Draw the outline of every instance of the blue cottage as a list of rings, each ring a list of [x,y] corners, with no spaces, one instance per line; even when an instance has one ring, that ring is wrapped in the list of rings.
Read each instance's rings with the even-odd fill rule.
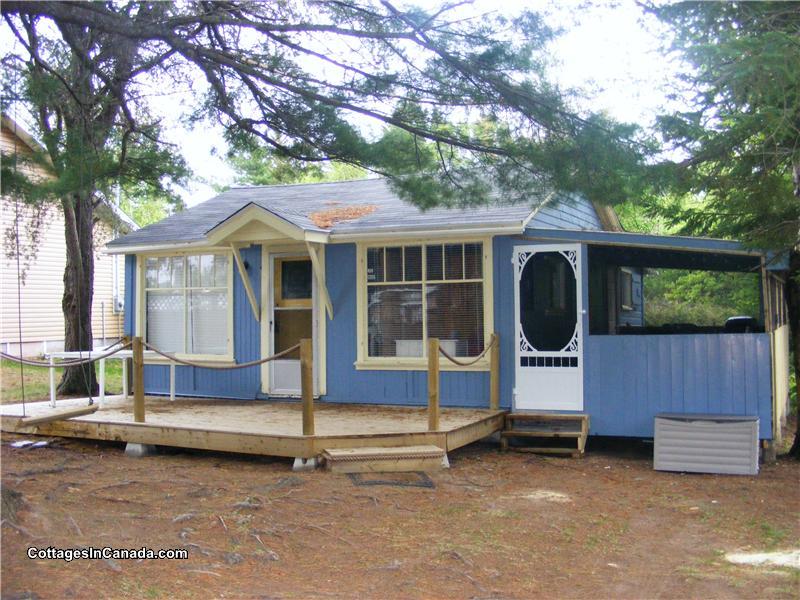
[[[559,197],[537,206],[495,204],[480,208],[420,210],[398,198],[382,179],[330,183],[234,188],[208,201],[111,242],[108,251],[126,255],[125,330],[161,350],[192,360],[239,363],[257,360],[290,348],[301,338],[313,339],[315,396],[322,402],[423,406],[427,403],[427,339],[438,338],[442,349],[465,362],[480,355],[494,332],[500,339],[500,408],[506,410],[589,414],[592,435],[652,438],[658,413],[702,413],[759,417],[761,440],[778,437],[788,398],[788,331],[782,274],[761,255],[732,241],[634,234],[622,231],[614,211],[578,198]],[[680,325],[645,327],[642,273],[649,267],[755,272],[762,276],[762,313],[718,329]],[[262,365],[231,371],[153,363],[145,367],[146,393],[202,397],[261,400],[297,397],[300,392],[300,365],[296,353]],[[440,388],[442,406],[486,408],[489,400],[489,357],[466,367],[443,360]]]

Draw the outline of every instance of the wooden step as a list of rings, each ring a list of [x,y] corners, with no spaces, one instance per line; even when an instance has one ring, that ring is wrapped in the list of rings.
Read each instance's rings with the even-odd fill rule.
[[[533,421],[560,420],[568,420],[581,421],[589,417],[588,415],[581,413],[534,413],[528,412],[526,413],[510,413],[506,415],[506,419],[513,420],[524,421],[528,420]]]
[[[433,471],[438,470],[449,466],[446,453],[443,449],[432,445],[423,446],[375,447],[368,447],[341,449],[329,449],[323,450],[322,455],[327,469],[333,472],[346,473]]]
[[[558,431],[536,430],[524,429],[526,430],[504,430],[499,434],[503,437],[530,437],[535,438],[539,437],[544,438],[579,438],[583,436],[583,433],[579,431],[570,431],[566,432]]]
[[[574,456],[582,456],[584,452],[589,429],[589,415],[580,413],[545,413],[527,412],[506,414],[505,427],[500,436],[501,450],[509,450],[509,440],[514,438],[537,439],[538,445],[516,446],[513,450],[550,454],[568,454]],[[574,439],[577,446],[571,447],[551,446],[545,445],[544,439]]]

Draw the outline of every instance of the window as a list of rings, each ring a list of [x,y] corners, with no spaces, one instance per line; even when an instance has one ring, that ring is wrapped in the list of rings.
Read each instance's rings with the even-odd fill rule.
[[[482,242],[417,245],[378,246],[366,248],[366,359],[395,357],[422,358],[426,355],[426,339],[436,337],[444,350],[455,356],[467,357],[479,355],[484,347],[484,255]]]
[[[633,286],[633,275],[630,270],[622,268],[620,269],[619,282],[619,286],[620,308],[625,311],[634,311]]]
[[[148,257],[145,261],[145,284],[144,294],[146,341],[163,351],[181,354],[216,355],[229,355],[229,295],[230,261],[227,254],[203,254],[182,256]]]

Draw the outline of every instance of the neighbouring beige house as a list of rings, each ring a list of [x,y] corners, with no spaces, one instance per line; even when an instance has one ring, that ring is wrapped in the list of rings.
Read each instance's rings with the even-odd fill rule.
[[[3,196],[0,200],[0,235],[3,239],[3,251],[0,255],[0,348],[11,354],[35,355],[63,349],[64,324],[61,306],[66,255],[63,211],[56,204],[51,205],[43,216],[15,199]],[[92,312],[94,345],[99,348],[123,335],[124,257],[107,255],[102,249],[107,241],[121,234],[137,229],[137,225],[117,205],[105,203],[96,210],[100,221],[96,224],[94,292]],[[0,119],[0,147],[3,156],[31,156],[40,145],[10,117],[3,115]],[[18,278],[17,259],[8,256],[9,234],[13,236],[16,211],[20,214],[19,224],[20,244],[23,250],[31,243],[31,226],[37,230],[39,239],[35,256],[28,261],[22,259],[23,279]],[[19,161],[17,168],[26,170],[28,176],[49,177],[45,168],[34,165],[29,161]],[[20,318],[22,337],[20,350]]]

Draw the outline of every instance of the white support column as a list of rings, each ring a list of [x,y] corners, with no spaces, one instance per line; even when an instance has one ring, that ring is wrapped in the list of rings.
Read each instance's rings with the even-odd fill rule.
[[[122,362],[122,390],[123,397],[126,401],[129,397],[128,378],[128,365],[127,358],[123,358],[121,362]]]
[[[54,359],[51,355],[49,358],[50,367],[49,370],[50,394],[50,403],[51,407],[56,408],[56,395],[55,378]]]
[[[99,380],[99,406],[103,408],[105,400],[105,396],[106,366],[106,359],[100,359],[99,362],[100,369]]]
[[[175,401],[175,363],[170,363],[169,370],[170,368],[170,401]]]

